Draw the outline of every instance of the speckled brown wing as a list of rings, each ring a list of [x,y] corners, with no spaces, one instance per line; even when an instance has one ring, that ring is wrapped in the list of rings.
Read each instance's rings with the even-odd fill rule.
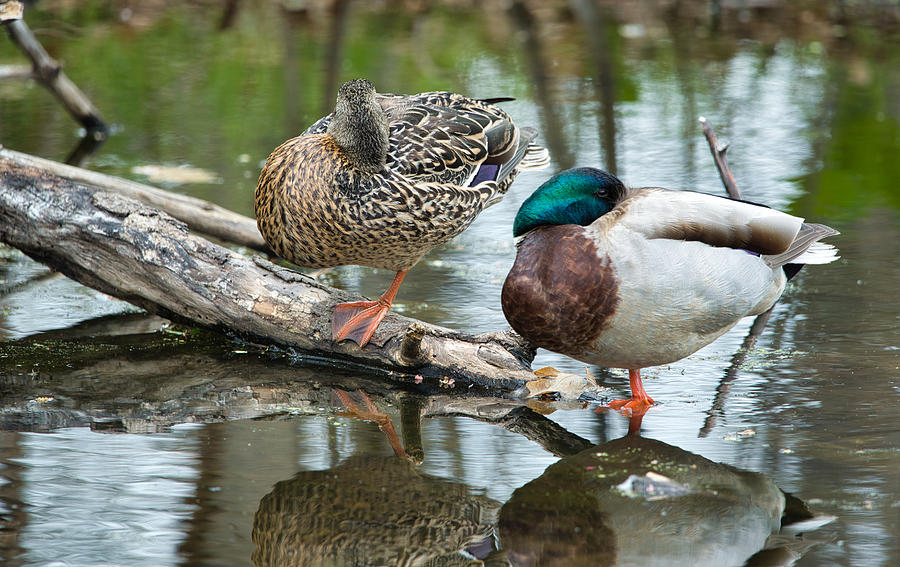
[[[378,94],[377,98],[388,117],[390,130],[387,167],[414,182],[431,182],[467,185],[482,164],[504,164],[513,160],[519,147],[519,133],[508,114],[498,107],[454,93],[444,92],[432,92],[413,95]],[[309,127],[305,133],[325,133],[332,115],[327,115]],[[512,168],[502,170],[498,182],[512,174]]]

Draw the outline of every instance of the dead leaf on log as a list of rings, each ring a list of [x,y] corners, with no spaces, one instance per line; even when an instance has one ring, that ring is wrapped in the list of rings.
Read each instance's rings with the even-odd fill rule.
[[[556,370],[550,367],[546,367],[534,372],[538,375],[544,375],[549,377],[542,377],[526,382],[527,398],[548,398],[568,400],[576,400],[580,398],[599,399],[605,396],[607,389],[599,386],[596,380],[589,370],[585,367],[585,376]]]
[[[545,378],[558,376],[561,373],[556,369],[550,366],[546,366],[541,368],[534,371],[535,376],[539,378]]]

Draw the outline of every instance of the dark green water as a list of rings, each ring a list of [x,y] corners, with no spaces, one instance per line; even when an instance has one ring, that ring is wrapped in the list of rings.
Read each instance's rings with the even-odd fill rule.
[[[182,4],[58,1],[28,6],[26,18],[38,37],[116,129],[85,165],[91,169],[153,183],[248,214],[260,164],[274,147],[329,110],[337,82],[367,76],[385,93],[448,89],[480,97],[515,96],[505,107],[520,124],[537,126],[554,162],[548,170],[521,174],[509,194],[452,243],[430,253],[406,278],[395,308],[434,323],[473,332],[506,328],[499,306],[500,285],[515,256],[510,223],[521,201],[555,170],[576,165],[604,166],[632,185],[723,191],[696,118],[704,115],[730,143],[729,162],[746,197],[839,229],[840,262],[806,268],[789,287],[755,347],[732,366],[751,320],[686,360],[648,371],[645,386],[659,404],[644,418],[642,434],[674,469],[695,465],[697,484],[714,474],[707,460],[754,472],[836,520],[806,534],[809,549],[785,534],[799,566],[900,564],[900,358],[900,39],[896,3],[770,3],[766,9],[709,11],[716,3],[598,3],[546,3],[529,10],[502,2],[423,2],[419,10],[387,2],[287,12],[268,2],[242,3],[230,22],[217,2]],[[545,565],[654,564],[742,564],[766,539],[746,498],[702,500],[668,512],[666,527],[700,535],[692,550],[633,535],[650,529],[628,505],[599,498],[597,463],[575,454],[590,444],[611,444],[596,453],[636,451],[622,445],[629,421],[617,413],[595,413],[595,404],[551,404],[545,417],[486,400],[470,400],[460,408],[452,392],[425,400],[366,376],[326,367],[304,368],[277,356],[250,352],[223,337],[184,332],[56,275],[10,249],[0,248],[0,553],[8,565],[234,565],[267,564],[272,549],[290,549],[296,565],[343,545],[356,557],[318,564],[479,564],[470,556],[526,564],[533,547],[571,555]],[[17,78],[0,80],[0,145],[63,161],[78,142],[79,128],[43,87]],[[394,419],[412,454],[420,440],[423,462],[414,468],[397,462],[377,425],[341,416],[337,387],[366,390]],[[369,296],[381,294],[393,274],[349,266],[323,276],[326,282]],[[329,513],[338,501],[369,512],[365,523],[331,525]],[[543,351],[535,363],[581,373],[583,364]],[[432,526],[406,539],[377,527],[403,521]],[[26,63],[5,36],[0,39],[0,66]],[[623,372],[592,369],[607,386],[628,390]],[[499,517],[501,553],[483,539]],[[407,415],[424,413],[420,435]],[[634,559],[635,548],[659,557]]]

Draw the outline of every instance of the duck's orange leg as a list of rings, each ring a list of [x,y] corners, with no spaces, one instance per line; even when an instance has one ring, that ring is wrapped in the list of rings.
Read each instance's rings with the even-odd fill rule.
[[[371,421],[376,423],[381,431],[384,432],[395,454],[400,457],[409,459],[408,455],[403,447],[395,428],[389,415],[383,412],[379,411],[375,405],[364,391],[358,390],[367,408],[363,411],[350,397],[348,393],[340,389],[334,389],[344,406],[349,411],[339,413],[339,415],[357,418],[366,421]]]
[[[346,339],[354,340],[361,347],[366,345],[389,309],[408,270],[398,271],[387,291],[376,301],[364,301],[344,303],[335,306],[332,323],[333,340],[337,342]]]
[[[607,407],[618,410],[630,410],[633,415],[642,415],[655,403],[653,399],[649,397],[643,387],[639,369],[629,369],[629,378],[632,395],[631,399],[624,399],[614,400],[608,403]]]

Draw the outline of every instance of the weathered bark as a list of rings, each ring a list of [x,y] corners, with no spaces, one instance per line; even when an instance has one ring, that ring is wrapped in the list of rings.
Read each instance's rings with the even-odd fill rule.
[[[95,174],[56,165],[54,173],[41,166],[45,160],[24,160],[22,155],[4,150],[0,152],[0,239],[81,283],[172,320],[234,334],[255,342],[293,347],[312,357],[343,360],[389,371],[398,379],[412,380],[417,373],[429,380],[455,380],[459,385],[475,384],[496,390],[513,390],[534,377],[528,366],[534,351],[519,337],[509,332],[474,336],[465,335],[389,312],[368,346],[361,349],[353,342],[332,343],[330,321],[334,304],[354,299],[350,294],[322,285],[307,276],[276,266],[260,258],[251,259],[190,233],[187,225],[158,210],[109,191],[92,182]]]
[[[151,186],[14,151],[0,147],[0,159],[7,161],[15,168],[35,168],[80,184],[129,197],[162,211],[186,224],[190,230],[204,234],[225,242],[262,251],[268,251],[268,247],[259,232],[254,220],[209,202],[189,196],[173,193]]]

